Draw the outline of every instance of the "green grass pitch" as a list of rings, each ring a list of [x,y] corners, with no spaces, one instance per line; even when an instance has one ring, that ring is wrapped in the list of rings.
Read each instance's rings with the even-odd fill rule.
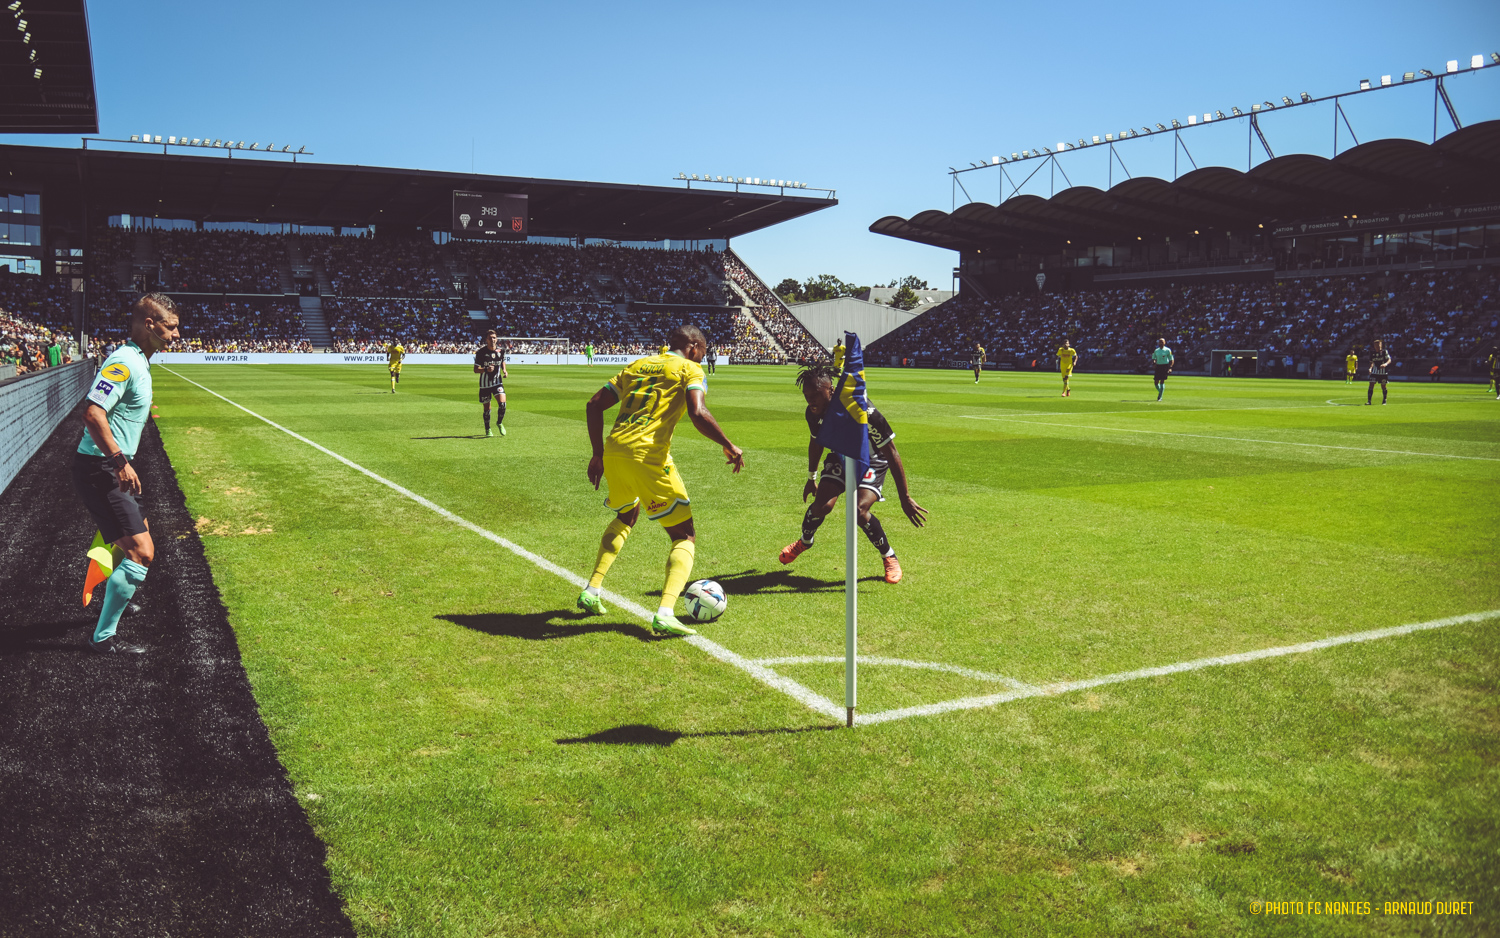
[[[1500,618],[1299,654],[846,728],[687,642],[653,640],[628,611],[588,620],[573,613],[577,587],[187,382],[186,378],[569,570],[587,575],[607,515],[585,477],[584,403],[611,369],[514,367],[506,438],[482,439],[475,378],[465,367],[410,366],[394,396],[381,366],[171,366],[154,370],[160,429],[201,532],[267,725],[328,853],[332,876],[361,935],[725,935],[1486,934],[1500,930]],[[904,583],[884,585],[875,551],[860,538],[862,655],[949,666],[1038,687],[1500,608],[1500,404],[1476,385],[1392,384],[1390,405],[1365,407],[1363,384],[1174,377],[1158,405],[1148,377],[1078,375],[1066,400],[1056,375],[870,370],[870,396],[887,413],[930,527],[911,528],[893,499],[877,508],[907,571]],[[684,420],[674,448],[699,524],[696,576],[722,581],[730,611],[702,634],[748,660],[843,654],[842,517],[830,518],[813,550],[785,569],[776,552],[798,534],[807,437],[791,369],[736,366],[710,378],[709,407],[747,456],[740,476]],[[960,672],[885,665],[862,667],[860,710],[864,715],[995,693],[1007,688]],[[605,586],[653,609],[668,541],[643,520]],[[774,664],[777,672],[842,706],[841,664]],[[1371,915],[1256,915],[1254,902],[1372,902]],[[1385,901],[1473,901],[1469,916],[1382,914]]]

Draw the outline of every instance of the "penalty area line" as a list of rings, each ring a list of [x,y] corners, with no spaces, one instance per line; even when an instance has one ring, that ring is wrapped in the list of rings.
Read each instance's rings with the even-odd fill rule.
[[[1235,654],[1204,658],[1124,672],[1082,680],[1021,687],[997,694],[957,699],[930,704],[856,715],[856,725],[866,725],[919,716],[929,716],[960,710],[987,708],[1019,699],[1057,695],[1107,685],[1315,651],[1347,644],[1366,642],[1457,625],[1477,623],[1500,618],[1500,610],[1490,610],[1375,630],[1354,633],[1301,643]]]
[[[581,589],[588,585],[587,579],[553,562],[450,511],[422,496],[271,420],[162,365],[165,371],[347,466],[441,516],[447,520],[492,542]],[[839,721],[845,718],[845,709],[804,686],[736,653],[701,635],[693,635],[683,639],[716,659],[736,667],[762,683],[793,698],[812,710]],[[617,606],[648,623],[652,621],[654,613],[634,601],[604,589],[602,595]]]

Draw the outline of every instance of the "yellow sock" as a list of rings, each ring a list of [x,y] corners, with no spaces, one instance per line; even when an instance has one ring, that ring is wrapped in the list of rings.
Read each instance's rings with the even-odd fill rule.
[[[671,611],[690,577],[695,557],[695,542],[689,538],[672,542],[667,564],[666,577],[659,608]]]
[[[589,587],[597,587],[601,585],[605,576],[615,560],[631,530],[630,526],[617,518],[608,525],[601,541],[594,569],[589,582]]]

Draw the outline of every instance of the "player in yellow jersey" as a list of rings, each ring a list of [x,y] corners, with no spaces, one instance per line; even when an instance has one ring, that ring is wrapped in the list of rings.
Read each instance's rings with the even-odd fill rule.
[[[982,367],[986,360],[986,353],[984,348],[976,341],[974,351],[971,357],[971,363],[975,377],[975,383],[978,384]]]
[[[1077,350],[1073,349],[1068,340],[1064,339],[1062,345],[1057,351],[1060,371],[1064,386],[1063,397],[1069,397],[1071,393],[1070,380],[1078,355]]]
[[[405,350],[402,345],[394,340],[387,345],[386,350],[388,358],[388,366],[390,375],[391,393],[396,393],[396,386],[399,382]]]
[[[1346,384],[1353,384],[1357,373],[1358,357],[1355,351],[1352,348],[1346,356]]]
[[[604,532],[588,587],[578,596],[577,606],[594,615],[603,614],[602,582],[644,507],[648,518],[661,524],[671,541],[665,583],[651,627],[657,634],[685,636],[696,632],[678,621],[672,610],[691,573],[695,551],[695,533],[689,497],[670,455],[671,438],[678,422],[685,413],[699,433],[721,446],[729,464],[737,474],[743,467],[743,452],[728,439],[705,405],[706,379],[700,364],[707,351],[706,337],[696,325],[680,325],[669,334],[667,351],[633,361],[589,400],[585,419],[593,452],[587,468],[588,481],[597,489],[602,478],[609,486],[604,504],[617,514]],[[606,440],[603,429],[603,413],[618,403],[621,410]]]
[[[1500,346],[1492,346],[1487,360],[1489,371],[1489,389],[1495,391],[1497,400],[1500,400]]]

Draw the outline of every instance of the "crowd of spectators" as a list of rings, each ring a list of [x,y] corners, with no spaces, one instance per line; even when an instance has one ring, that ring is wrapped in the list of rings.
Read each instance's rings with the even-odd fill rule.
[[[283,292],[280,269],[286,263],[286,248],[283,238],[240,231],[160,230],[150,234],[159,262],[159,281],[162,289],[169,291],[218,293],[279,294]]]
[[[373,343],[382,346],[394,337],[404,345],[465,344],[472,347],[476,331],[466,311],[458,304],[444,300],[342,297],[335,300],[324,300],[323,309],[326,322],[335,339],[335,349],[339,351],[359,351]]]
[[[448,297],[452,291],[451,276],[444,272],[437,244],[425,239],[377,239],[368,237],[300,235],[300,241],[305,259],[324,271],[336,294],[341,297]]]
[[[470,244],[451,242],[446,248],[453,256],[461,271],[467,268],[473,271],[492,295],[503,298],[557,300],[577,300],[593,297],[583,259],[576,248],[552,244]]]
[[[212,301],[203,303],[183,302],[178,304],[182,339],[169,350],[197,352],[264,352],[311,351],[298,308],[287,304],[239,301]]]
[[[613,273],[625,287],[631,299],[637,302],[723,306],[728,305],[724,291],[705,265],[705,259],[718,259],[718,253],[671,250],[645,249],[598,245],[583,248],[584,257],[596,268]]]
[[[65,364],[79,358],[79,351],[75,343],[63,332],[55,331],[42,323],[0,307],[0,365],[13,366],[17,375],[47,368],[52,364]]]
[[[1257,351],[1280,362],[1308,363],[1364,347],[1381,337],[1396,356],[1415,359],[1463,358],[1487,349],[1500,327],[1500,278],[1492,267],[1463,270],[1395,272],[1384,275],[1310,277],[1231,283],[1161,286],[1054,294],[1033,293],[1004,297],[992,302],[971,295],[955,298],[870,346],[871,355],[899,359],[967,360],[976,342],[984,346],[989,360],[1051,363],[1060,339],[1067,338],[1100,367],[1134,368],[1144,362],[1157,337],[1165,337],[1181,361],[1185,356],[1194,368],[1206,365],[1209,352],[1218,349]]]

